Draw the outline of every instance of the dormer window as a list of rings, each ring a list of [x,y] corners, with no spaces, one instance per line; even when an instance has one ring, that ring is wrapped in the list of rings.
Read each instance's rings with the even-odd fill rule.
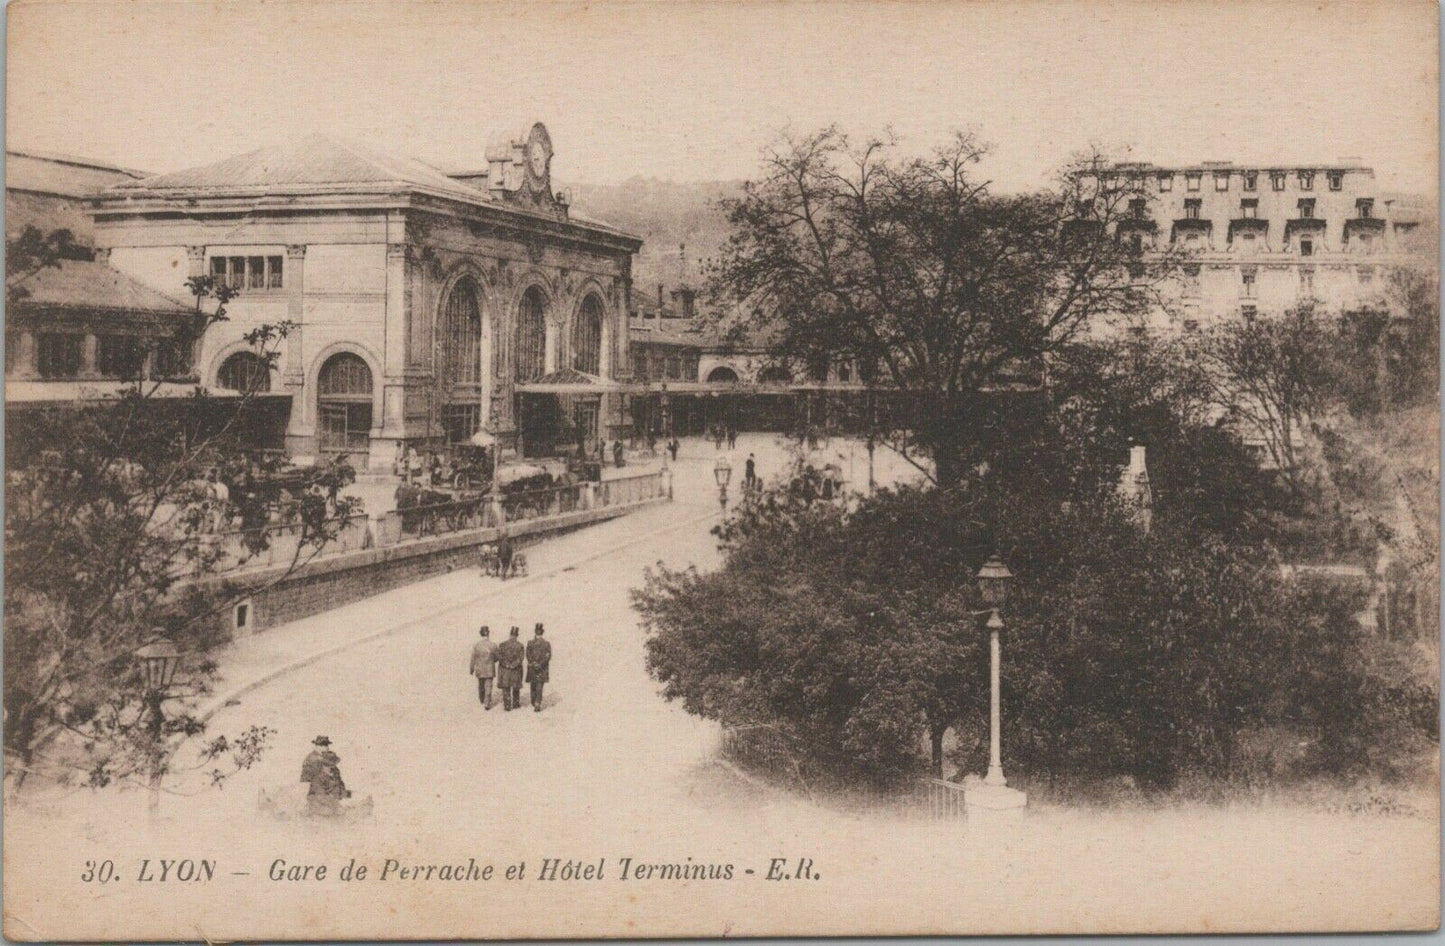
[[[1257,172],[1251,171],[1243,173],[1243,187],[1245,191],[1253,191],[1257,190],[1257,184],[1258,176]]]
[[[1308,191],[1313,189],[1313,185],[1314,175],[1312,171],[1300,171],[1298,174],[1298,181],[1300,189]]]
[[[1286,179],[1284,172],[1271,172],[1270,174],[1272,189],[1275,191],[1282,191],[1285,189]]]
[[[1330,191],[1338,191],[1342,189],[1343,183],[1343,172],[1337,171],[1333,171],[1328,173],[1328,183]]]

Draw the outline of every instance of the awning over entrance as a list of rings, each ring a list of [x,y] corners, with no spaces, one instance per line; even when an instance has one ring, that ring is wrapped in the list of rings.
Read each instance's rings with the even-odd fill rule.
[[[621,386],[615,382],[570,368],[564,368],[545,375],[532,381],[516,384],[516,391],[525,394],[558,394],[581,395],[609,393],[621,390]]]

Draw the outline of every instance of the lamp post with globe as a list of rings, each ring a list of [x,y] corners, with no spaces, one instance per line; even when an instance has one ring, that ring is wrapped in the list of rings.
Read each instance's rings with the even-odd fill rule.
[[[149,741],[150,763],[149,779],[151,795],[149,805],[151,813],[155,814],[159,808],[159,789],[167,755],[163,742],[165,715],[162,707],[184,655],[172,641],[161,638],[156,638],[132,653],[140,669],[144,689],[143,697],[148,716],[146,729]]]
[[[721,513],[725,514],[727,503],[727,490],[732,470],[731,465],[725,456],[719,458],[714,467],[715,479],[719,488],[719,501]]]
[[[999,556],[994,553],[979,570],[976,578],[981,597],[988,610],[989,616],[985,624],[990,636],[990,753],[988,770],[981,784],[966,791],[966,804],[972,808],[987,810],[1022,809],[1026,804],[1026,794],[1007,787],[1001,761],[1001,633],[1005,626],[1000,611],[1006,602],[1014,576]]]

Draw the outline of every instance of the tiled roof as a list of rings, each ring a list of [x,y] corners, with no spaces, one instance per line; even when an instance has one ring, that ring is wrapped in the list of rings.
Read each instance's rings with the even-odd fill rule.
[[[104,263],[84,260],[62,260],[58,267],[47,267],[8,285],[19,285],[29,293],[15,305],[18,309],[37,308],[123,311],[168,316],[191,316],[193,307],[149,287]]]
[[[473,202],[486,201],[486,195],[451,178],[438,169],[413,158],[392,154],[376,147],[323,134],[311,134],[298,139],[240,154],[211,164],[149,177],[117,186],[111,193],[122,194],[134,191],[168,191],[230,193],[305,191],[361,185],[415,188]]]

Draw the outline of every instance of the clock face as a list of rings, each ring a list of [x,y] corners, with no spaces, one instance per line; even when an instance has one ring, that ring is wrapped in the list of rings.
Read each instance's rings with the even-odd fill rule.
[[[541,179],[545,177],[548,163],[548,156],[543,142],[535,138],[530,144],[528,150],[528,159],[531,172],[536,178]]]

